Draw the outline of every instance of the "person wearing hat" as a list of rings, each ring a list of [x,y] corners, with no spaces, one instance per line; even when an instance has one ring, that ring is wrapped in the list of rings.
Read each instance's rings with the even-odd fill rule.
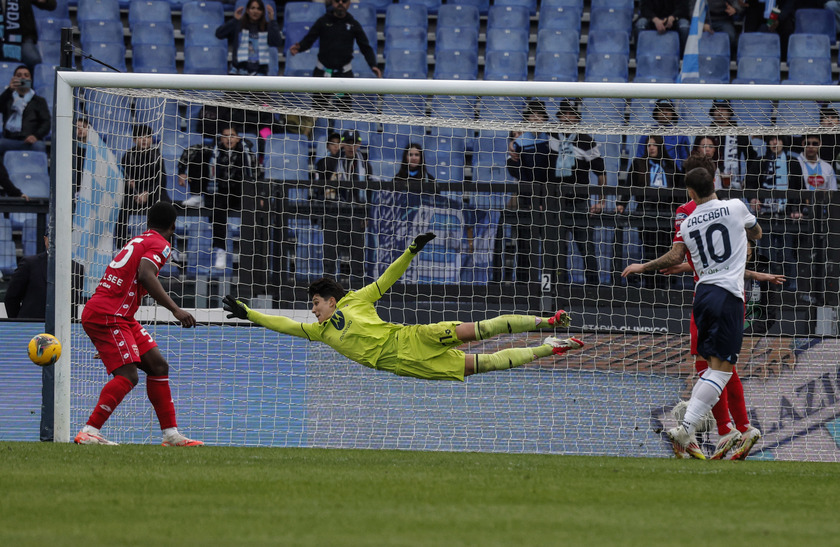
[[[593,204],[588,192],[578,196],[571,184],[589,187],[592,175],[596,176],[598,185],[603,187],[606,183],[604,160],[597,142],[590,135],[575,132],[573,127],[582,121],[577,102],[566,99],[561,102],[556,116],[561,126],[571,126],[550,138],[550,145],[557,155],[554,169],[550,176],[551,180],[563,184],[558,193],[563,196],[562,210],[571,212],[574,221],[569,229],[572,241],[576,244],[585,264],[585,278],[587,284],[598,284],[600,280],[594,238],[594,227],[590,225],[591,215],[601,213],[605,204],[605,199],[602,195]],[[568,252],[560,252],[560,259],[563,264]],[[547,254],[549,244],[547,240]]]
[[[723,134],[718,137],[717,161],[716,166],[723,179],[729,181],[729,187],[737,189],[743,189],[747,165],[757,159],[757,155],[747,135]],[[734,111],[729,101],[725,99],[715,99],[712,104],[709,113],[711,120],[711,127],[717,129],[733,128],[737,126],[737,122]]]
[[[682,161],[686,159],[690,153],[692,144],[690,139],[685,135],[678,135],[672,134],[679,118],[675,105],[670,99],[660,99],[655,102],[652,114],[655,124],[646,135],[642,135],[639,139],[635,156],[638,158],[646,156],[648,135],[662,135],[664,143],[664,149],[667,156],[673,160],[677,171],[682,172]]]
[[[166,189],[166,174],[163,160],[159,146],[155,145],[152,127],[138,124],[134,126],[132,133],[134,146],[124,154],[121,163],[124,181],[122,204],[115,229],[114,244],[116,249],[122,248],[128,241],[128,223],[131,215],[146,216],[149,208],[158,201],[171,201]]]

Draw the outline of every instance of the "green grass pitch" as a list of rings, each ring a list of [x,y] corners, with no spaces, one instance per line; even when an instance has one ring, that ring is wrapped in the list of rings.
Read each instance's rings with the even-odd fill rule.
[[[840,464],[759,461],[712,462],[654,459],[505,454],[215,447],[181,449],[134,445],[110,447],[0,442],[0,545],[19,546],[179,545],[447,546],[540,545],[837,545],[840,541]]]

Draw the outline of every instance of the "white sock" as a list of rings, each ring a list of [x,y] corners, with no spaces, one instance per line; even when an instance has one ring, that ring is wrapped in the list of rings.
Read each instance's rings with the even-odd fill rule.
[[[708,411],[717,403],[724,388],[732,375],[732,373],[711,369],[707,369],[703,373],[697,383],[694,387],[682,424],[689,433],[693,435],[697,425]]]
[[[83,432],[90,434],[94,434],[96,435],[100,434],[100,430],[90,425],[86,424],[83,428]]]
[[[177,428],[167,428],[162,431],[163,435],[164,439],[165,438],[178,435],[178,431]]]

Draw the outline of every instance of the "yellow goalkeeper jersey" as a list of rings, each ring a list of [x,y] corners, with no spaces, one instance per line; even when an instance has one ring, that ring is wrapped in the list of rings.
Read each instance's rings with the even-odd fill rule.
[[[396,337],[404,326],[386,322],[379,317],[373,304],[405,273],[414,255],[407,250],[385,270],[377,281],[357,291],[349,291],[337,304],[335,313],[324,323],[303,323],[281,316],[272,316],[249,310],[248,319],[257,324],[278,332],[325,343],[342,355],[365,366],[378,369],[377,362],[384,357],[396,357],[397,349]]]

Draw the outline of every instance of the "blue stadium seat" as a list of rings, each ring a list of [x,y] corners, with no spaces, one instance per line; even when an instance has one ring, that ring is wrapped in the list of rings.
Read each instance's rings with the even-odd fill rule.
[[[164,130],[174,131],[179,129],[180,121],[178,118],[178,104],[176,100],[159,97],[139,97],[134,100],[134,123],[151,126],[154,135],[163,135]]]
[[[628,82],[628,76],[629,56],[621,54],[588,54],[586,58],[585,75],[585,81],[592,82]]]
[[[834,14],[831,10],[823,9],[797,9],[795,13],[795,34],[821,34],[826,36],[830,41],[831,45],[836,44],[836,22]]]
[[[482,129],[478,131],[475,141],[473,155],[473,167],[505,167],[508,148],[508,138],[509,134],[506,131]],[[484,179],[477,179],[483,182],[492,182]]]
[[[296,56],[288,55],[285,62],[284,75],[289,76],[311,76],[316,65],[317,57],[319,50],[316,46],[304,52],[298,53]]]
[[[521,97],[506,97],[502,96],[496,97],[489,97],[481,97],[478,107],[479,119],[484,120],[498,120],[514,122],[521,122],[522,117],[521,115],[524,105],[524,99]]]
[[[493,5],[496,6],[520,6],[528,8],[530,16],[535,16],[537,13],[537,0],[494,0]]]
[[[543,29],[538,32],[536,50],[537,54],[544,53],[563,53],[572,54],[577,57],[580,51],[580,36],[579,32],[573,29]]]
[[[606,33],[590,33],[587,45],[587,54],[624,54],[629,56],[629,41],[630,37],[629,32],[619,31],[618,30]]]
[[[434,75],[435,79],[450,79],[473,80],[477,79],[478,75],[478,56],[476,50],[444,50],[437,52],[435,59],[435,70]]]
[[[778,35],[774,33],[755,33],[743,33],[739,36],[738,45],[737,56],[739,60],[743,57],[759,57],[763,58],[774,57],[780,58],[780,40]]]
[[[671,31],[661,34],[654,30],[640,31],[637,37],[637,57],[640,55],[680,55],[679,36],[677,32]]]
[[[414,116],[421,117],[425,116],[426,110],[425,97],[421,95],[384,95],[382,98],[382,105],[381,107],[383,115],[395,115]],[[337,121],[338,125],[345,122]]]
[[[174,44],[170,45],[146,44],[133,45],[132,52],[132,58],[133,72],[140,73],[164,73],[173,74],[177,73],[175,61],[176,50]]]
[[[321,3],[296,1],[298,2],[289,2],[285,4],[284,11],[284,25],[291,22],[298,23],[313,23],[325,13],[325,6]]]
[[[629,111],[628,125],[631,127],[642,127],[654,125],[654,121],[652,118],[652,114],[656,99],[646,98],[632,98],[629,104]]]
[[[776,118],[776,126],[810,126],[815,127],[819,125],[819,106],[817,102],[811,101],[779,100],[777,105]]]
[[[24,256],[30,256],[38,253],[37,217],[34,215],[27,215],[23,221],[21,240]]]
[[[31,174],[41,174],[48,175],[49,158],[45,152],[33,151],[19,151],[11,150],[6,152],[3,158],[3,163],[10,175]]]
[[[130,0],[128,19],[130,28],[134,28],[135,24],[139,22],[146,23],[167,23],[172,24],[171,6],[167,0]]]
[[[125,53],[125,45],[121,42],[103,42],[101,43],[83,43],[82,48],[84,50],[95,58],[113,67],[122,72],[126,72]],[[85,58],[82,61],[82,67],[85,72],[112,72],[112,69],[104,66],[91,59]]]
[[[4,86],[4,88],[9,85],[9,83],[14,75],[15,69],[20,65],[20,61],[0,61],[0,85]]]
[[[124,40],[124,28],[122,24],[119,20],[90,20],[79,23],[81,42],[120,42]]]
[[[486,34],[486,51],[525,52],[526,54],[529,50],[529,39],[530,35],[528,29],[508,28],[489,28]]]
[[[584,0],[543,0],[540,4],[541,9],[547,8],[560,7],[566,7],[581,10],[583,10],[584,4]]]
[[[728,34],[721,32],[717,32],[713,34],[703,33],[699,41],[698,50],[701,55],[726,56],[731,59],[731,52]]]
[[[760,57],[740,56],[738,62],[737,76],[732,83],[741,84],[778,84],[780,81],[780,58],[776,56]]]
[[[8,240],[0,240],[0,273],[7,276],[13,274],[17,267],[16,250],[15,243],[10,239]]]
[[[363,55],[359,51],[354,51],[352,66],[354,77],[371,78],[375,76]],[[313,67],[315,66],[313,60]]]
[[[438,182],[464,182],[464,169],[466,162],[466,153],[465,139],[459,137],[439,136],[428,136],[424,141],[423,146],[425,153],[425,160],[432,174]]]
[[[39,39],[37,46],[42,59],[42,63],[54,65],[58,65],[61,61],[61,44],[60,40],[53,40]]]
[[[658,82],[674,82],[679,74],[680,62],[679,36],[677,32],[669,32],[661,34],[655,31],[641,31],[637,37],[636,72],[634,81],[651,83]]]
[[[584,98],[581,102],[581,118],[584,123],[596,122],[599,123],[607,123],[617,125],[625,125],[625,99],[605,98]]]
[[[0,241],[12,240],[12,224],[10,220],[4,216],[0,214]]]
[[[186,26],[182,26],[182,31],[184,35],[184,47],[197,46],[216,46],[227,47],[227,41],[215,37],[215,28],[207,23],[194,23]]]
[[[528,56],[527,52],[517,51],[512,52],[506,51],[487,51],[485,55],[485,62],[484,79],[489,80],[501,80],[524,81],[527,79],[527,64]]]
[[[351,3],[349,9],[349,13],[364,27],[371,25],[377,26],[377,19],[375,8],[357,3]],[[322,10],[321,14],[323,14]]]
[[[544,2],[541,6],[538,27],[539,30],[575,30],[580,32],[581,28],[582,8],[567,6],[547,6]]]
[[[79,5],[77,0],[57,0],[55,9],[51,11],[41,9],[34,3],[32,3],[33,10],[33,14],[36,20],[38,19],[49,18],[70,19],[69,9],[69,5],[71,2],[75,6]]]
[[[307,22],[291,21],[284,23],[284,32],[285,36],[284,51],[288,52],[289,48],[296,43],[298,43],[307,35],[315,21]],[[312,47],[319,47],[321,41],[317,38]]]
[[[189,74],[227,74],[227,67],[228,50],[226,47],[214,46],[193,46],[184,48],[184,73]]]
[[[489,11],[490,5],[490,0],[448,0],[446,4],[454,5],[469,6],[476,7],[481,15],[487,15]]]
[[[617,31],[630,32],[632,28],[633,13],[634,9],[633,4],[633,0],[593,0],[590,10],[590,36],[592,31]]]
[[[784,83],[791,84],[814,85],[827,85],[832,83],[831,59],[824,57],[816,57],[810,58],[789,56],[787,61],[788,65],[788,78]]]
[[[699,58],[699,83],[730,83],[730,55],[703,55],[702,52]]]
[[[534,80],[539,81],[554,81],[569,82],[578,80],[578,57],[577,53],[567,52],[556,52],[541,50],[536,54],[534,74]]]
[[[479,10],[475,5],[455,4],[450,2],[440,7],[438,12],[437,29],[444,27],[472,28],[478,31],[480,18]]]
[[[530,26],[530,16],[528,8],[520,6],[497,6],[495,5],[490,8],[488,15],[487,29],[501,28],[520,29],[529,30]]]
[[[474,96],[435,96],[432,100],[431,107],[432,117],[455,118],[465,117],[472,119],[474,114],[476,99]],[[456,136],[466,139],[465,144],[467,151],[472,149],[472,140],[471,136],[472,130],[469,131],[463,128],[452,128],[436,127],[432,126],[429,130],[433,136]]]
[[[9,175],[12,181],[21,191],[21,192],[29,197],[50,198],[50,178],[48,174],[37,174],[27,173],[25,174]]]
[[[298,181],[309,180],[309,152],[310,142],[306,140],[282,136],[273,136],[265,142],[265,152],[264,167],[266,179],[278,181]]]
[[[429,14],[437,14],[442,4],[442,0],[397,0],[401,3],[405,3],[414,4],[425,6]]]
[[[206,1],[205,0],[188,2],[184,3],[181,10],[181,27],[182,29],[189,25],[196,23],[207,23],[214,28],[224,23],[224,10],[221,2],[213,1]]]
[[[360,0],[360,5],[371,7],[375,9],[377,13],[385,13],[388,7],[393,4],[393,0]]]
[[[292,239],[295,243],[293,263],[283,269],[293,270],[296,278],[306,280],[318,278],[325,274],[334,276],[336,272],[323,272],[323,232],[321,228],[314,224],[307,218],[290,218],[287,225]]]
[[[146,44],[147,45],[153,45],[175,46],[174,33],[174,29],[171,23],[145,22],[136,22],[132,31],[131,41],[133,46]]]
[[[113,20],[120,21],[120,8],[118,0],[79,0],[77,8],[76,18],[78,22],[98,20]]]
[[[425,50],[420,51],[412,50],[386,48],[385,53],[385,78],[391,78],[414,79],[427,79],[428,71],[427,54]]]
[[[69,18],[51,17],[46,17],[44,18],[37,18],[35,19],[39,39],[54,40],[59,40],[61,35],[61,29],[65,27],[70,28],[74,25]]]
[[[768,100],[732,100],[731,103],[737,120],[739,125],[744,126],[750,124],[765,127],[771,127],[773,123],[774,106],[772,101]]]
[[[385,28],[394,26],[399,27],[416,27],[428,30],[428,11],[424,5],[414,4],[392,4],[386,9]]]
[[[425,52],[427,48],[427,33],[426,29],[414,26],[404,27],[390,26],[385,29],[385,49],[389,48],[415,50],[421,50]]]
[[[793,34],[789,37],[788,48],[788,60],[793,57],[806,58],[826,58],[830,59],[831,53],[831,43],[828,37],[823,34]]]
[[[467,27],[439,27],[436,29],[435,48],[436,52],[447,50],[471,51],[478,52],[478,38],[479,34],[477,28]]]

